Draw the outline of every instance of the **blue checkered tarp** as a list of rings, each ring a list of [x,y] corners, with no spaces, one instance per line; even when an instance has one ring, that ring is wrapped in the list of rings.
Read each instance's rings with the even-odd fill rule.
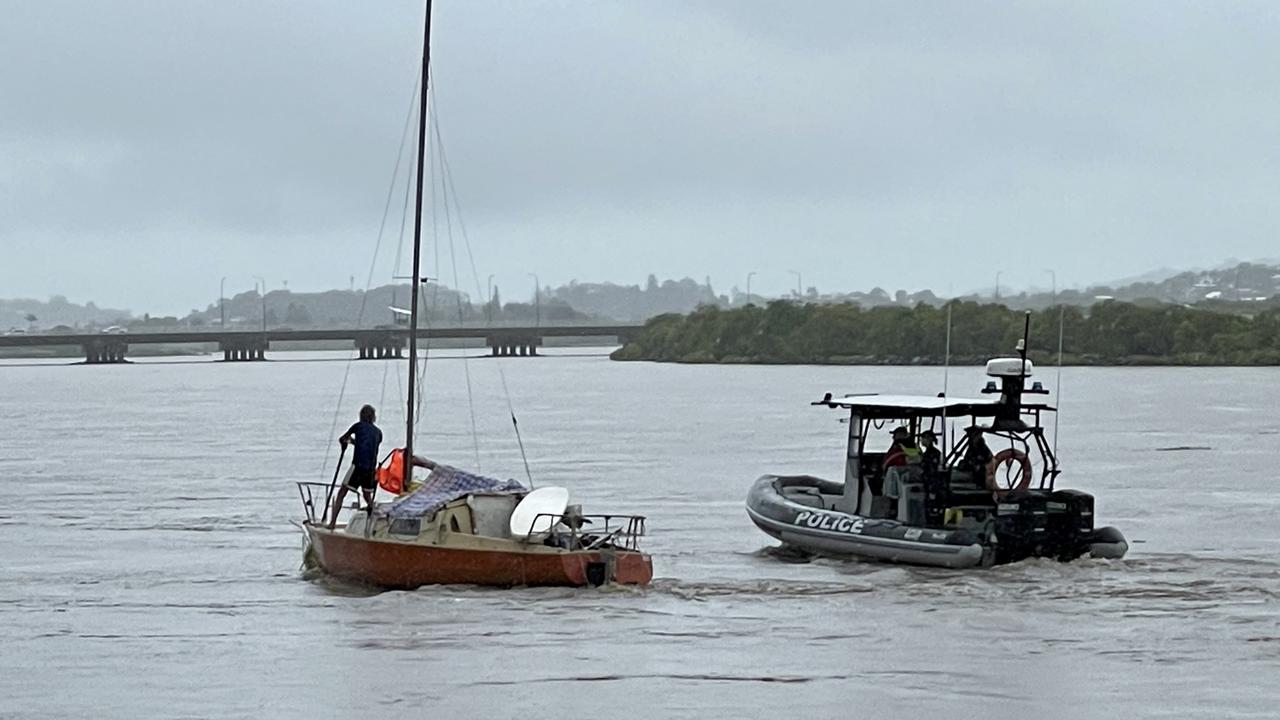
[[[411,493],[379,507],[380,512],[391,518],[414,518],[426,516],[455,499],[476,493],[524,493],[527,489],[515,480],[500,480],[473,474],[446,465],[438,465],[430,474],[421,487]]]

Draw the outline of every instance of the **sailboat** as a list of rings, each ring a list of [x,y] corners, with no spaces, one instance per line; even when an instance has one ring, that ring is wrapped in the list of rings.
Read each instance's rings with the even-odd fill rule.
[[[416,457],[413,449],[417,378],[417,337],[421,275],[423,180],[427,139],[428,94],[432,1],[427,0],[418,108],[417,178],[408,340],[409,360],[405,444],[390,455],[388,465],[379,468],[379,484],[402,492],[391,502],[349,511],[344,523],[338,518],[345,508],[332,507],[337,475],[331,483],[297,482],[305,514],[301,525],[306,536],[305,561],[333,576],[387,589],[407,589],[436,584],[471,584],[491,586],[596,586],[608,583],[646,585],[652,578],[651,558],[637,546],[646,529],[643,515],[587,515],[570,502],[569,492],[561,487],[527,488],[513,480],[496,480]],[[420,485],[412,484],[412,465],[424,465],[432,471]]]

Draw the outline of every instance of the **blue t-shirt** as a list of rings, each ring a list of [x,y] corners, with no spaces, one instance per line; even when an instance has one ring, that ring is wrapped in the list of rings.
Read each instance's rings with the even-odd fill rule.
[[[382,440],[382,434],[379,428],[371,422],[361,421],[355,424],[348,430],[348,434],[353,436],[354,453],[353,464],[355,468],[364,470],[376,468],[379,445]]]

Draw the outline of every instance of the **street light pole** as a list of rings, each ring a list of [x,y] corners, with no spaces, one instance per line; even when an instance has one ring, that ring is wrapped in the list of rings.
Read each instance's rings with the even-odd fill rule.
[[[536,273],[527,273],[528,276],[534,279],[535,285],[535,327],[540,327],[540,282]]]
[[[801,289],[802,285],[802,277],[800,272],[795,270],[789,270],[788,273],[795,275],[796,279],[796,292],[797,298],[802,298],[802,293]]]
[[[746,282],[746,296],[747,294],[746,304],[751,304],[752,300],[751,289],[751,277],[758,273],[755,271],[751,271],[747,273]]]
[[[261,322],[262,332],[266,333],[266,304],[265,300],[266,288],[266,283],[265,279],[259,276],[253,276],[256,282],[261,284],[260,296],[261,306]]]
[[[1000,296],[1000,279],[1003,271],[997,271],[995,279],[995,300],[999,302]]]
[[[220,314],[220,329],[225,329],[226,320],[225,315],[225,282],[227,278],[225,276],[221,278],[220,285],[220,300],[219,304]]]

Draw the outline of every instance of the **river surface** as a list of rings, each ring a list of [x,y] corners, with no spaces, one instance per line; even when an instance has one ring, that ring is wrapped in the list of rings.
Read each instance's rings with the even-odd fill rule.
[[[337,395],[347,379],[336,427],[346,428],[362,402],[377,403],[388,442],[399,442],[404,365],[381,361],[347,363],[338,353],[279,353],[268,363],[216,363],[207,358],[141,360],[128,366],[69,366],[64,361],[0,363],[0,476],[6,491],[0,529],[0,717],[424,717],[433,710],[451,717],[906,718],[1276,718],[1280,714],[1280,369],[1065,369],[1059,449],[1066,471],[1059,484],[1095,493],[1099,523],[1117,525],[1133,543],[1125,561],[1028,562],[987,570],[956,572],[839,561],[786,562],[745,515],[743,500],[751,481],[768,470],[840,477],[844,428],[834,411],[807,405],[827,391],[938,392],[943,378],[937,368],[686,366],[611,362],[598,351],[560,349],[540,359],[461,359],[457,351],[431,360],[420,448],[436,460],[524,479],[499,370],[504,371],[536,483],[566,485],[586,510],[646,513],[656,578],[650,589],[494,590],[454,587],[375,593],[302,574],[295,480],[330,480]],[[984,380],[980,368],[952,368],[949,387],[977,390]]]

